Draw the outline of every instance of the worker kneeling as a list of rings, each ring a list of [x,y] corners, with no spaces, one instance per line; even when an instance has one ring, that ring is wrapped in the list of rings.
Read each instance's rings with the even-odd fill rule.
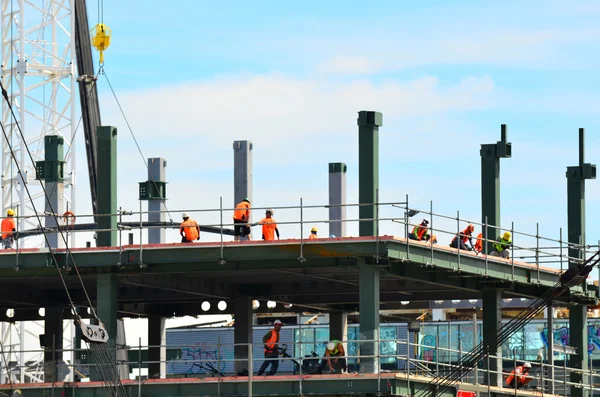
[[[519,389],[528,384],[534,378],[531,376],[529,376],[529,371],[531,368],[531,363],[526,362],[521,366],[517,366],[509,375],[506,380],[505,384],[510,387]]]
[[[341,342],[337,340],[333,340],[327,344],[324,355],[319,367],[320,374],[324,370],[326,365],[327,365],[330,372],[335,373],[345,373],[347,369],[347,362],[345,357],[345,352],[343,346]]]
[[[505,232],[502,237],[499,241],[493,244],[494,250],[489,254],[492,256],[496,256],[508,259],[510,255],[509,249],[512,243],[511,238],[511,232]]]

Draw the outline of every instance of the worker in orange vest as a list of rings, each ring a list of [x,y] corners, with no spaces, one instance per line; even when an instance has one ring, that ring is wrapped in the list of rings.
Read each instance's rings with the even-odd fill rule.
[[[408,237],[411,239],[419,241],[429,241],[430,235],[428,232],[427,234],[429,222],[427,219],[423,219],[423,220],[420,225],[414,227],[411,233]]]
[[[534,378],[528,375],[531,368],[531,363],[526,362],[521,366],[517,366],[510,374],[507,378],[505,383],[508,387],[515,388],[515,381],[516,383],[516,388],[518,389],[527,384]]]
[[[476,240],[474,248],[477,252],[481,253],[483,249],[483,242],[482,233],[480,233],[476,238]]]
[[[233,217],[234,225],[234,240],[237,241],[250,240],[251,238],[250,234],[251,234],[249,223],[250,217],[250,207],[251,203],[248,198],[244,198],[241,202],[237,204],[235,208]]]
[[[262,238],[266,241],[275,240],[275,234],[277,235],[277,239],[280,239],[280,235],[275,220],[271,217],[275,212],[271,209],[267,209],[265,213],[265,217],[257,223],[262,225]]]
[[[8,208],[7,213],[7,217],[2,220],[0,228],[1,228],[1,232],[2,242],[4,249],[8,249],[12,248],[12,245],[14,241],[14,234],[12,233],[16,231],[16,224],[14,218],[14,210]]]
[[[274,328],[265,334],[263,338],[264,348],[264,354],[265,360],[258,371],[257,375],[260,376],[264,373],[270,364],[271,368],[267,375],[268,376],[272,376],[277,372],[279,364],[278,358],[279,356],[278,344],[280,340],[280,331],[283,323],[279,320],[275,320],[273,324]]]
[[[450,244],[450,248],[451,247],[464,250],[468,250],[470,251],[474,250],[474,245],[472,239],[472,235],[474,231],[474,225],[469,224],[466,229],[454,237]],[[468,241],[470,245],[468,248],[466,245]],[[478,253],[477,251],[474,252]]]
[[[311,230],[311,234],[309,235],[309,239],[316,239],[318,238],[317,233],[318,233],[318,229],[315,227],[314,226]]]
[[[182,243],[192,242],[196,240],[200,240],[200,228],[195,220],[189,219],[188,213],[184,212],[182,215],[183,221],[180,227],[180,234],[182,238]]]

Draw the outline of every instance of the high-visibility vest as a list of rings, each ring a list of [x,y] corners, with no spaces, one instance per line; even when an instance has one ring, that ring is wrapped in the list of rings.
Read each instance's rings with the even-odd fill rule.
[[[315,239],[319,237],[315,234],[310,233],[312,234],[309,235],[309,239]]]
[[[236,205],[236,206],[233,217],[234,220],[245,221],[249,221],[250,214],[249,207],[250,209],[250,205],[247,201],[243,201]]]
[[[186,239],[189,241],[195,241],[199,236],[197,225],[196,221],[189,219],[188,219],[181,223],[180,232],[183,231],[185,234]]]
[[[477,240],[475,244],[475,250],[478,252],[482,252],[483,249],[482,234],[481,232],[477,237]]]
[[[523,385],[529,382],[531,380],[526,376],[518,376],[523,374],[523,366],[517,366],[510,374],[507,378],[506,381],[506,385],[510,385],[510,383],[514,380],[516,374],[517,378],[517,383],[521,385]]]
[[[333,340],[330,342],[334,343],[335,346],[333,350],[329,350],[331,356],[337,356],[341,353],[339,349],[338,348],[339,341],[337,340]]]
[[[8,217],[10,218],[4,218],[1,223],[1,227],[2,237],[3,239],[8,237],[12,235],[13,228],[14,229],[16,229],[15,221],[14,218]]]
[[[503,238],[501,238],[499,242],[494,244],[493,245],[494,249],[500,253],[500,252],[504,251],[505,248],[504,245],[508,245],[511,244],[511,240],[506,240]]]
[[[426,233],[428,229],[428,228],[420,226],[415,226],[412,231],[411,233],[416,239],[420,241],[423,240],[423,237]]]
[[[275,330],[271,330],[269,339],[266,341],[265,346],[265,353],[274,351],[279,338],[277,333]]]

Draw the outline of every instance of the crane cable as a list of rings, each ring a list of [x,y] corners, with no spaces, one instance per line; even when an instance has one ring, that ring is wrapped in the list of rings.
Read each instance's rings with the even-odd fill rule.
[[[75,270],[94,318],[100,321],[95,310],[80,273],[73,256],[71,250],[67,245],[64,233],[60,229],[57,231],[62,238],[66,248],[67,256],[71,258]],[[54,251],[51,248],[49,251],[53,262],[56,267],[67,296],[74,315],[81,321],[81,317],[79,316],[65,280],[60,268]],[[19,164],[5,129],[4,125],[0,121],[0,127],[8,146],[18,172],[21,176],[24,175]],[[39,180],[42,189],[47,203],[50,209],[51,215],[55,220],[56,224],[59,224],[58,217],[51,203],[43,182]],[[34,161],[19,123],[15,122],[21,138],[23,146],[26,150],[29,157],[35,167],[35,161]],[[42,223],[41,218],[33,202],[27,183],[22,184],[33,207],[36,218],[41,228]],[[0,80],[0,87],[3,97],[8,105],[9,109],[17,121],[5,87]],[[46,231],[42,230],[46,244],[50,247],[49,240]]]

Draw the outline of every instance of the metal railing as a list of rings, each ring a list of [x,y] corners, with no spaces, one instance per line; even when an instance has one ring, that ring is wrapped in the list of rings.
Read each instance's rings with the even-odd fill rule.
[[[257,370],[266,359],[261,357],[264,344],[243,344],[221,343],[220,339],[213,345],[206,343],[191,345],[141,346],[116,346],[113,360],[118,350],[128,351],[128,360],[114,360],[112,365],[129,367],[130,381],[138,385],[138,396],[141,396],[141,387],[148,375],[142,375],[142,368],[152,366],[166,366],[162,378],[205,378],[211,382],[223,383],[247,378],[248,396],[252,395],[253,382],[269,379],[258,375]],[[443,376],[459,369],[463,360],[468,359],[470,353],[464,351],[461,342],[458,350],[411,342],[408,332],[406,339],[351,340],[341,341],[346,351],[347,371],[335,371],[359,377],[363,375],[370,377],[397,377],[421,384],[417,389],[443,381]],[[528,376],[531,382],[526,386],[531,390],[561,394],[568,394],[568,389],[572,386],[593,392],[600,392],[600,374],[591,366],[585,370],[569,367],[565,356],[564,361],[558,364],[548,362],[546,358],[536,361],[530,361],[532,368]],[[301,396],[303,382],[311,382],[311,375],[319,373],[327,374],[329,366],[322,353],[301,354],[303,345],[314,345],[316,342],[291,342],[279,345],[286,352],[267,359],[280,365],[275,375],[288,375],[285,380],[298,383]],[[491,387],[515,388],[507,385],[507,379],[511,370],[524,363],[518,360],[514,350],[511,357],[489,355],[468,371],[456,382],[451,382],[451,387],[457,387],[459,383],[479,386],[490,391]],[[54,360],[43,364],[36,374],[23,383],[43,382],[55,384],[62,382],[89,382],[88,374],[98,365],[106,365],[106,363],[79,363],[65,362],[61,359],[65,353],[87,353],[86,349],[67,350],[50,349]],[[28,366],[9,366],[2,369],[2,380],[11,379],[13,383],[20,384],[19,375]],[[142,360],[143,353],[153,349],[157,351],[164,349],[175,356],[165,360]],[[419,353],[425,349],[433,350],[436,360],[424,360]],[[396,346],[396,352],[379,352],[382,344]],[[356,354],[348,354],[347,346],[352,343],[359,345]],[[582,382],[570,381],[571,374],[580,374],[583,378]],[[374,354],[360,354],[367,344],[373,348]],[[235,346],[244,346],[245,353],[234,356]],[[64,374],[56,378],[44,380],[44,374]],[[39,350],[25,351],[32,354],[43,352]],[[247,373],[239,373],[244,368]]]
[[[433,202],[425,209],[410,205],[408,195],[403,202],[385,202],[375,203],[375,218],[359,219],[358,208],[362,206],[372,206],[372,204],[345,204],[351,213],[347,219],[330,220],[325,213],[332,205],[305,205],[300,197],[298,205],[271,207],[251,207],[251,225],[258,226],[259,214],[267,209],[272,209],[283,240],[293,239],[300,241],[299,259],[304,260],[304,245],[308,243],[309,231],[313,226],[320,226],[343,222],[350,229],[346,236],[334,236],[339,237],[358,236],[358,226],[360,222],[374,222],[377,238],[383,235],[400,236],[407,239],[406,254],[410,257],[411,245],[424,244],[408,238],[414,227],[419,225],[419,221],[415,222],[411,219],[418,215],[429,221],[429,233],[437,238],[438,244],[428,243],[432,264],[435,249],[441,246],[448,246],[452,239],[463,231],[468,224],[474,225],[476,229],[472,236],[473,241],[477,241],[478,232],[482,233],[483,250],[479,254],[485,262],[485,274],[488,274],[489,260],[509,262],[513,278],[515,262],[529,263],[537,268],[537,276],[533,281],[539,281],[539,272],[542,267],[550,267],[563,271],[571,264],[580,263],[598,246],[573,244],[564,240],[562,227],[557,233],[558,238],[543,237],[539,233],[539,223],[534,230],[528,232],[515,229],[513,221],[509,227],[501,228],[487,223],[461,218],[458,210],[455,215],[440,214],[433,211]],[[143,230],[170,229],[180,229],[180,222],[172,220],[158,224],[149,224],[142,219],[150,213],[140,207],[140,211],[128,211],[120,209],[116,214],[99,214],[117,218],[118,227],[114,229],[96,229],[91,214],[77,215],[77,224],[62,227],[68,242],[70,236],[81,233],[118,232],[118,248],[137,246],[140,252],[139,261],[143,264]],[[201,241],[219,242],[221,251],[221,264],[226,262],[226,247],[231,244],[233,208],[224,208],[222,197],[217,208],[171,210],[167,214],[189,212],[202,228],[209,229],[214,233],[201,232]],[[499,258],[489,251],[488,243],[496,242],[492,237],[497,233],[501,236],[503,231],[509,231],[512,236],[509,259]],[[455,249],[457,253],[457,270],[461,270],[462,262],[466,252],[460,249]],[[21,233],[21,237],[44,231],[51,233],[56,231],[40,227],[36,230],[32,230]],[[18,268],[18,255],[22,250],[17,237],[15,247],[17,255],[16,265]],[[174,232],[169,238],[171,243],[177,243],[181,241]],[[375,258],[379,256],[379,244],[376,244]],[[328,234],[321,234],[320,238],[330,238]],[[139,240],[134,245],[134,238],[137,234]],[[129,238],[124,238],[123,233],[129,233]],[[578,253],[572,257],[569,251]]]

